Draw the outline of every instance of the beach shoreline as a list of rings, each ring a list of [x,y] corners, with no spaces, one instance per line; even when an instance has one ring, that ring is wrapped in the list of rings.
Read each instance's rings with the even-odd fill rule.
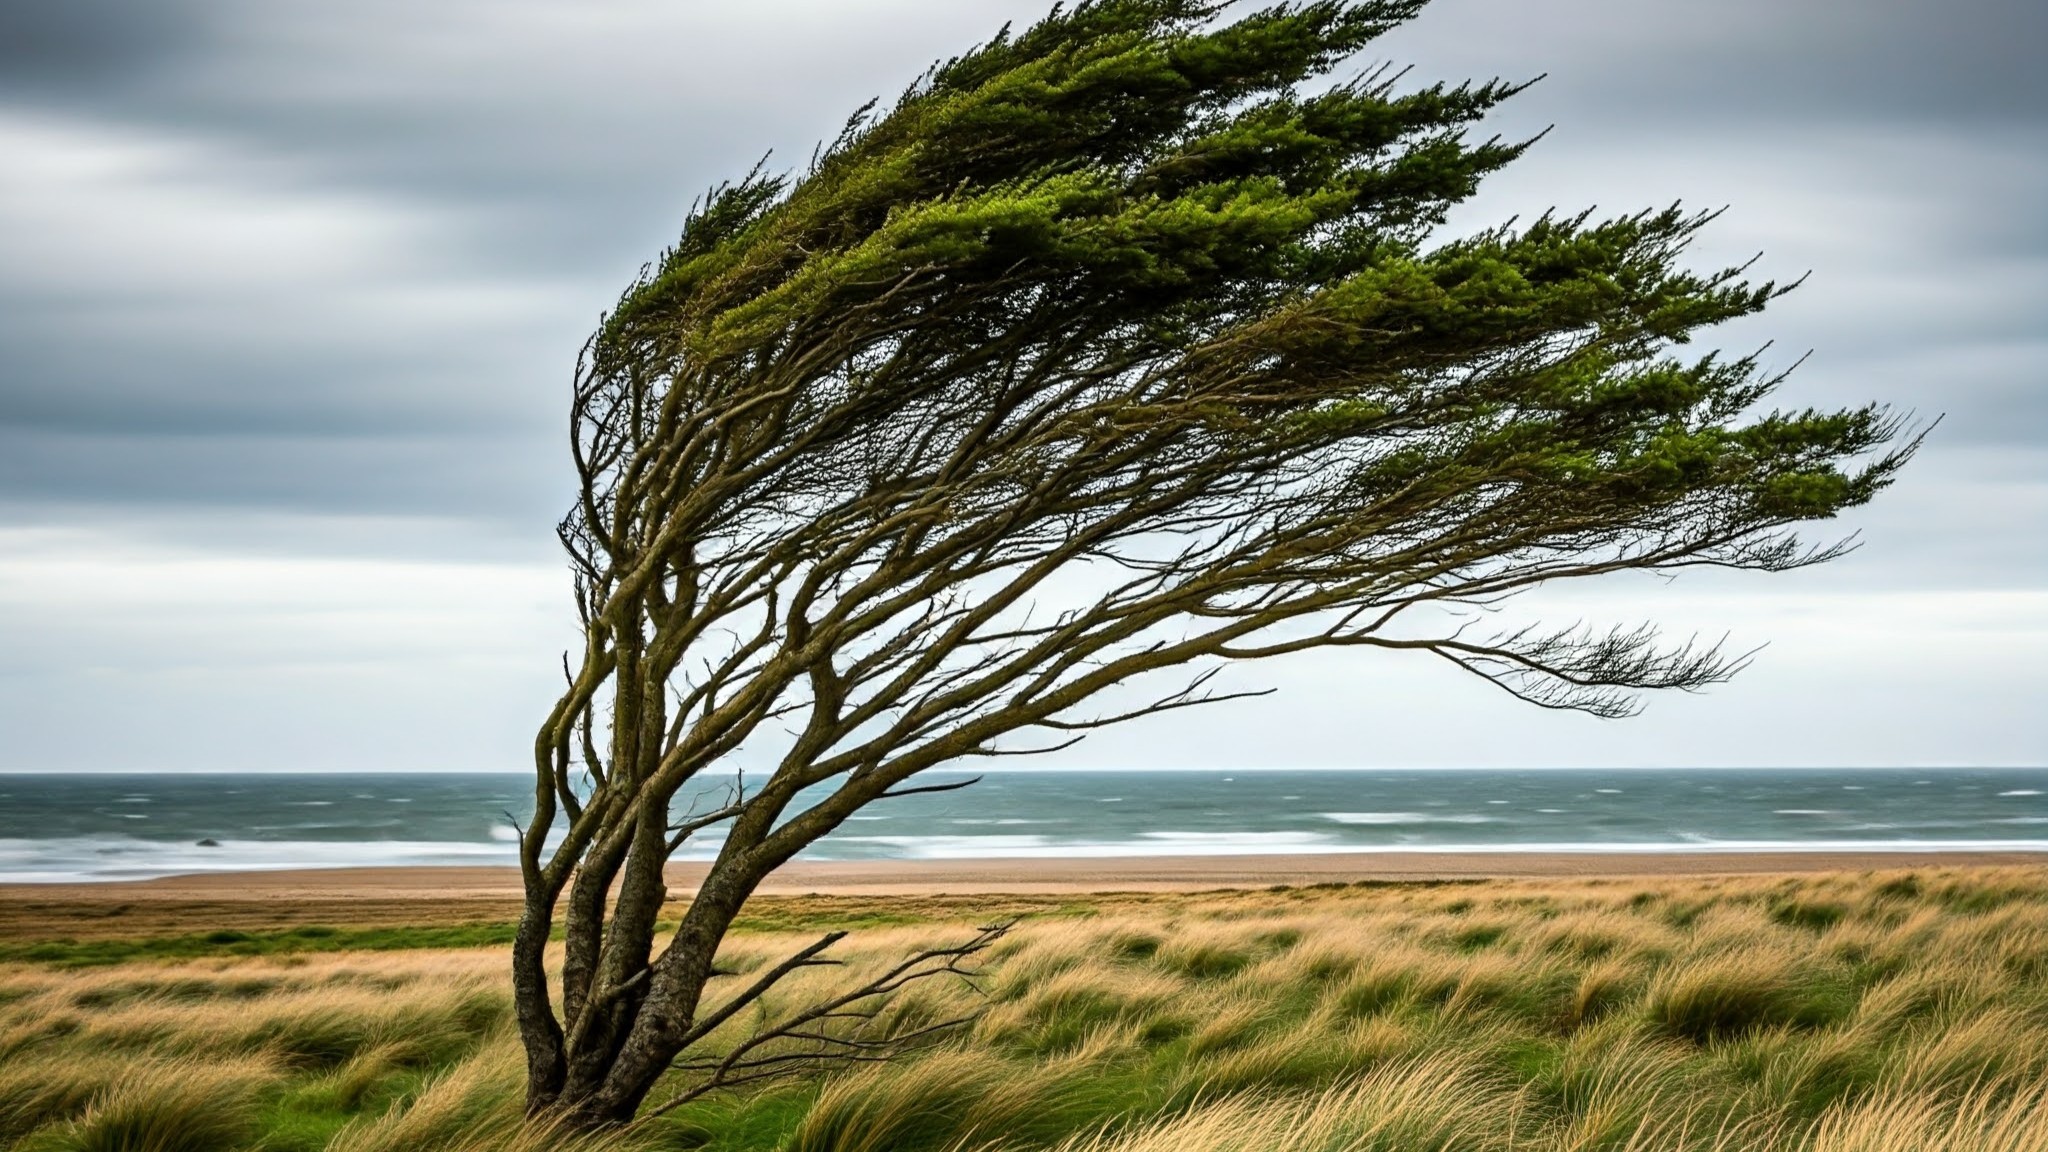
[[[1493,891],[1534,893],[1635,884],[1646,890],[1711,889],[1742,879],[1920,872],[1976,879],[2003,873],[2030,882],[2048,870],[2048,853],[2020,851],[1888,851],[1866,852],[1382,852],[1251,855],[796,861],[767,878],[752,906],[771,919],[788,913],[858,918],[878,915],[959,920],[1116,903],[1205,899],[1204,893],[1248,899],[1348,886],[1453,885]],[[0,944],[183,937],[223,932],[271,934],[311,926],[358,929],[510,925],[523,913],[519,871],[509,866],[396,866],[197,873],[148,879],[0,884]],[[690,898],[707,866],[680,862],[668,871],[671,914]]]
[[[1155,856],[1022,857],[792,862],[772,874],[758,890],[765,895],[933,895],[1173,892],[1354,883],[1508,879],[1721,876],[1873,871],[1930,868],[2048,867],[2048,851],[1879,850],[1875,851],[1427,851]],[[516,867],[408,865],[200,872],[154,878],[0,883],[0,901],[119,903],[190,900],[276,902],[303,898],[401,900],[517,900],[522,886]],[[707,864],[679,861],[666,872],[672,896],[687,896],[701,880]]]

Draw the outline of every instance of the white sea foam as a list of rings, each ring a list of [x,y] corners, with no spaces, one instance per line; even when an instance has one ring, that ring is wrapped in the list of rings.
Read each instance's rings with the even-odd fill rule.
[[[1831,815],[1831,810],[1805,809],[1775,809],[1772,814],[1783,815]]]
[[[377,866],[414,866],[517,863],[512,845],[500,842],[387,841],[223,840],[211,847],[124,837],[0,839],[0,882],[64,882],[88,880],[140,879],[193,873]]]
[[[1211,834],[1199,841],[1176,838],[1113,842],[1057,841],[1041,836],[955,836],[846,838],[824,842],[806,856],[819,861],[872,858],[874,853],[834,851],[853,842],[887,844],[892,858],[921,859],[1102,859],[1186,856],[1374,854],[1474,854],[1563,853],[1617,855],[1858,852],[1883,853],[1967,851],[2048,852],[2048,840],[1909,840],[1887,841],[1835,840],[1720,840],[1693,836],[1684,841],[1590,843],[1573,841],[1530,843],[1411,843],[1360,845],[1331,840],[1282,842],[1267,838],[1281,833]]]
[[[1087,840],[1023,834],[840,837],[823,842],[806,855],[819,860],[863,858],[936,859],[1085,858],[1363,853],[1474,853],[1504,856],[1528,851],[1616,854],[1783,852],[1871,852],[2011,851],[2048,853],[2048,839],[1947,839],[1925,838],[1799,840],[1723,839],[1685,834],[1678,841],[1467,843],[1356,844],[1315,832],[1200,832],[1162,831],[1126,840]],[[511,865],[516,862],[513,845],[503,842],[383,841],[225,841],[214,847],[111,837],[0,841],[0,882],[67,882],[147,878],[190,873],[382,866]],[[717,853],[718,839],[686,843],[679,860],[706,860]]]
[[[886,845],[896,858],[931,859],[1098,858],[1322,853],[1356,851],[1357,847],[1335,842],[1321,833],[1269,832],[1208,833],[1166,831],[1140,834],[1141,839],[1116,841],[1055,840],[1041,835],[846,837],[822,843],[808,855],[817,860],[847,859],[850,854],[833,849],[854,844]]]
[[[1320,814],[1323,819],[1347,825],[1381,825],[1386,826],[1416,824],[1481,824],[1501,822],[1498,818],[1473,814],[1442,815],[1410,812],[1325,812]]]
[[[1046,837],[1026,834],[1008,835],[864,836],[838,838],[837,843],[885,845],[894,850],[891,855],[911,859],[953,859],[998,858],[1034,855],[1058,855],[1057,851],[1045,851],[1054,847]],[[816,853],[817,858],[830,859],[830,853]]]
[[[1234,832],[1161,831],[1139,834],[1147,841],[1182,845],[1192,847],[1247,848],[1314,845],[1328,842],[1332,837],[1323,833],[1298,831]]]
[[[2001,792],[1996,795],[2000,797],[2030,797],[2043,795],[2042,790],[2028,789],[2016,789]]]

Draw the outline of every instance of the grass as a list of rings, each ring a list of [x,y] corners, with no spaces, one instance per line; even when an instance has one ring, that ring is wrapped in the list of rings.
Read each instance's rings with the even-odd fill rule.
[[[0,942],[0,964],[23,962],[71,967],[97,966],[147,960],[176,960],[228,956],[266,956],[302,953],[467,948],[510,944],[516,930],[514,923],[352,928],[309,925],[270,931],[216,930],[204,933],[133,938],[54,939],[29,942]]]
[[[2048,871],[1989,868],[1793,878],[1342,886],[1162,897],[1016,900],[998,911],[1028,914],[974,987],[928,983],[911,988],[886,1018],[900,1030],[974,1011],[973,1027],[916,1057],[747,1093],[706,1099],[628,1131],[574,1139],[520,1121],[521,1060],[510,1022],[501,940],[488,925],[235,930],[233,935],[11,942],[0,966],[0,1149],[22,1152],[682,1152],[1494,1152],[2015,1152],[2048,1148]],[[779,995],[791,1002],[851,981],[920,945],[959,938],[990,901],[814,898],[761,902],[729,943],[728,967],[755,971],[829,927],[856,926],[845,968],[810,971]]]
[[[490,912],[497,917],[429,925],[353,922],[359,914],[328,899],[324,909],[337,923],[255,923],[195,933],[141,931],[122,934],[124,925],[160,924],[165,917],[212,922],[226,915],[250,916],[247,909],[220,905],[166,906],[146,916],[134,915],[132,906],[27,904],[23,909],[0,908],[0,964],[23,963],[84,968],[146,960],[185,960],[218,957],[277,956],[304,953],[475,948],[510,944],[516,932],[517,908],[464,907],[462,913]],[[952,896],[894,898],[886,907],[858,897],[814,896],[765,898],[749,906],[734,927],[743,933],[854,931],[958,919],[968,911],[986,917],[1060,917],[1093,915],[1097,907],[1091,902],[1025,896],[990,899]],[[371,908],[373,919],[395,915],[391,904]],[[295,919],[293,908],[270,909],[272,919]],[[670,908],[662,927],[672,926],[680,907]]]

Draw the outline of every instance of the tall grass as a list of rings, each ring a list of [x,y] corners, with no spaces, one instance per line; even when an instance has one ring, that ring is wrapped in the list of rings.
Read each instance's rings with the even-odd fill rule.
[[[275,1067],[265,1060],[201,1061],[187,1059],[128,1068],[117,1080],[100,1088],[78,1116],[36,1134],[29,1146],[49,1152],[213,1152],[247,1146],[255,1135],[256,1097],[276,1076]]]
[[[2048,870],[2006,869],[1716,880],[1506,882],[1453,887],[1385,886],[1096,899],[1021,924],[975,983],[914,985],[880,1023],[903,1032],[968,1013],[978,1018],[941,1046],[897,1062],[695,1103],[627,1130],[576,1139],[521,1121],[522,1070],[497,950],[282,955],[125,963],[89,969],[0,964],[0,1148],[30,1152],[485,1152],[666,1152],[688,1148],[806,1152],[1357,1152],[1436,1149],[1481,1152],[1910,1152],[2013,1152],[2048,1148]],[[811,970],[776,993],[765,1014],[853,981],[915,948],[960,936],[959,910],[920,905],[921,921],[888,906],[838,909],[863,923],[843,969]],[[722,966],[752,972],[808,941],[818,915],[783,911],[732,939]],[[713,1041],[731,1044],[748,1025],[739,1020]]]

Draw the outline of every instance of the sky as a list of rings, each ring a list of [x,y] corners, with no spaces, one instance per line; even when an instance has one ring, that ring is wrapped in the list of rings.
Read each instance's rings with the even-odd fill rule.
[[[574,630],[551,525],[572,496],[564,441],[568,374],[580,340],[623,285],[674,236],[694,195],[760,159],[795,168],[869,96],[892,96],[927,65],[1044,10],[1021,0],[354,0],[0,0],[0,770],[520,770]],[[1787,575],[1631,576],[1544,591],[1518,609],[1558,623],[1646,621],[1763,650],[1739,680],[1618,722],[1541,712],[1446,668],[1402,654],[1323,653],[1231,671],[1230,687],[1276,686],[1278,694],[1105,732],[1056,762],[1099,767],[2044,765],[2048,762],[2048,69],[2048,7],[2035,0],[1439,0],[1360,59],[1412,66],[1412,80],[1545,76],[1488,125],[1511,138],[1552,131],[1452,220],[1452,232],[1546,209],[1726,208],[1694,255],[1701,268],[1751,258],[1767,278],[1811,277],[1797,293],[1713,338],[1783,366],[1811,353],[1781,397],[1793,407],[1881,400],[1938,425],[1918,461],[1875,505],[1818,532],[1859,535],[1862,549],[1835,564]]]

